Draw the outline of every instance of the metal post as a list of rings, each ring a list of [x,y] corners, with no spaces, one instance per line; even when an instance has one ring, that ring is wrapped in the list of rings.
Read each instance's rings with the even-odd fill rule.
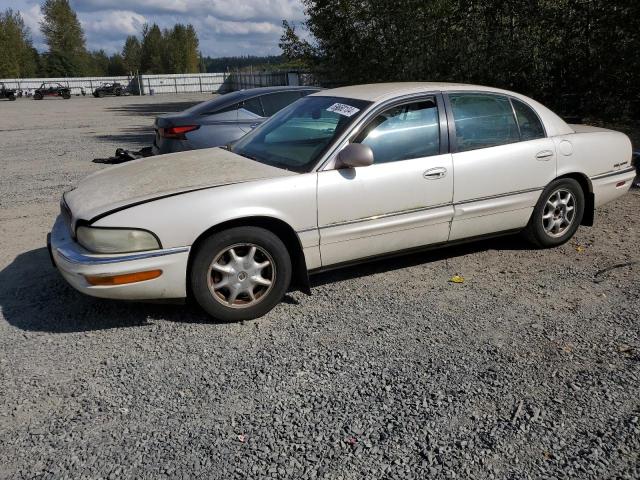
[[[174,77],[174,86],[176,95],[178,93],[177,84],[177,79],[178,78]]]
[[[200,92],[201,93],[203,92],[202,87],[202,78],[199,74],[198,78],[199,82],[199,86]]]

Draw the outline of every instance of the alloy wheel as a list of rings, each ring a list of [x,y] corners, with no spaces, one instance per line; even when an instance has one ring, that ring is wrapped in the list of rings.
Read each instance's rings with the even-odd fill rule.
[[[553,192],[547,200],[543,210],[542,223],[544,229],[547,235],[556,238],[563,236],[573,223],[575,218],[576,206],[576,200],[572,192],[566,189],[558,189]]]
[[[239,243],[227,247],[215,256],[208,269],[207,278],[209,290],[214,298],[225,306],[233,308],[247,308],[253,306],[266,297],[276,280],[276,272],[275,263],[269,253],[260,246],[249,243]]]

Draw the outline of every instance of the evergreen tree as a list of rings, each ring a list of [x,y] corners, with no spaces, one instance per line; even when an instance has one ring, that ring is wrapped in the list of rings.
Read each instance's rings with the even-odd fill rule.
[[[4,13],[0,13],[0,78],[22,78],[35,75],[37,67],[37,53],[32,45],[28,29],[19,13],[8,8]]]
[[[40,24],[41,30],[46,40],[49,49],[47,61],[47,68],[52,68],[51,74],[70,76],[82,75],[88,67],[89,60],[85,45],[85,36],[76,14],[71,8],[68,0],[46,0],[41,7],[43,18]]]
[[[137,37],[132,35],[127,37],[122,52],[122,58],[124,67],[127,73],[134,73],[141,68],[141,46]]]
[[[163,59],[166,57],[165,52],[165,42],[161,31],[157,24],[150,25],[145,24],[143,28],[142,34],[141,57],[140,66],[143,73],[157,74],[164,73],[165,62]]]

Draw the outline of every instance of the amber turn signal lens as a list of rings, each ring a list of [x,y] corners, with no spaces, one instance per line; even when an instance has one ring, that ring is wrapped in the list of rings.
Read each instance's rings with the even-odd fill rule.
[[[110,286],[128,284],[157,278],[162,274],[162,270],[153,270],[149,271],[110,276],[89,276],[85,275],[85,278],[90,285],[97,286]]]

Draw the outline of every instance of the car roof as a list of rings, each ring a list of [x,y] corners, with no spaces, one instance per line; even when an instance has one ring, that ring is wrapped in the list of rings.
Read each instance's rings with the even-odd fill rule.
[[[438,82],[394,82],[392,83],[381,83],[356,85],[334,88],[315,93],[316,96],[336,96],[370,101],[374,102],[398,96],[426,91],[478,90],[485,91],[491,91],[511,94],[511,92],[495,88],[469,84]]]
[[[321,91],[320,87],[290,86],[275,86],[271,87],[266,87],[254,88],[236,91],[224,94],[210,100],[198,104],[185,111],[184,113],[201,113],[221,110],[236,103],[259,95],[281,92],[294,91]]]
[[[494,93],[506,95],[517,98],[535,109],[540,116],[547,130],[549,136],[574,133],[572,129],[558,116],[546,107],[532,99],[518,93],[497,88],[469,84],[438,82],[396,82],[392,83],[366,84],[341,87],[324,90],[311,94],[315,96],[324,96],[348,98],[377,102],[388,100],[405,95],[418,94],[422,92],[446,91],[466,91]]]

